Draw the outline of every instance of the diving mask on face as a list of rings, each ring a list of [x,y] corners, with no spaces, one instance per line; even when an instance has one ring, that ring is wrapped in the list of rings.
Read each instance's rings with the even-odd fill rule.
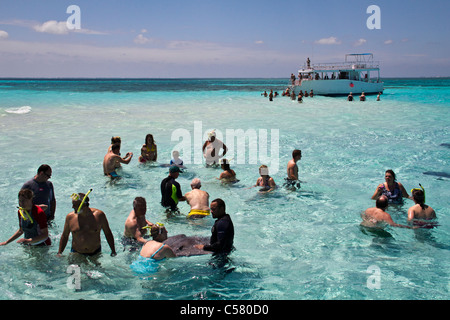
[[[85,195],[76,212],[74,213],[79,213],[85,201],[92,190],[91,188]],[[71,197],[73,201],[77,201],[81,199],[80,198],[79,194],[75,193],[74,192],[71,196]]]

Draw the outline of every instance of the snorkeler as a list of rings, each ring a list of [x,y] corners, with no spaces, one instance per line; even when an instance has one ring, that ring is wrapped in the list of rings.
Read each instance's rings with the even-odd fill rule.
[[[79,193],[72,194],[72,207],[74,210],[66,216],[63,233],[62,233],[59,246],[58,255],[61,255],[65,248],[69,239],[70,234],[72,234],[72,242],[71,253],[79,253],[88,256],[96,255],[101,252],[101,246],[100,233],[102,230],[111,249],[111,256],[116,255],[114,240],[114,237],[110,229],[108,221],[104,212],[98,209],[92,208],[89,207],[89,197],[87,197],[91,190],[87,194]]]
[[[6,241],[0,243],[0,247],[6,245],[15,240],[23,234],[24,234],[24,238],[18,240],[17,243],[34,246],[46,246],[51,245],[51,241],[49,237],[48,230],[47,219],[43,210],[38,206],[33,204],[33,192],[28,189],[21,189],[18,194],[19,200],[18,216],[19,218],[19,229]]]
[[[436,214],[433,208],[425,204],[425,194],[424,190],[421,185],[421,189],[412,189],[411,191],[413,200],[416,204],[408,209],[408,221],[412,222],[417,225],[420,225],[426,227],[432,225],[426,220],[432,220],[436,218]]]

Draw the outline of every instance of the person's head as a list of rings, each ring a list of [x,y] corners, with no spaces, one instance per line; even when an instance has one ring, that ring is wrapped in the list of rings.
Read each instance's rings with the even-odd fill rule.
[[[111,139],[111,144],[117,144],[115,143],[121,144],[121,138],[118,136],[113,136]]]
[[[133,202],[133,209],[136,215],[145,215],[147,207],[146,203],[146,199],[142,197],[136,197]]]
[[[388,199],[385,195],[381,195],[376,201],[376,207],[384,211],[388,206]]]
[[[180,168],[177,166],[171,166],[169,170],[169,172],[170,176],[171,176],[176,179],[179,175],[180,172],[182,172]]]
[[[212,142],[215,140],[216,136],[215,130],[212,130],[212,131],[208,133],[208,140]]]
[[[200,189],[201,187],[201,180],[199,178],[195,178],[191,181],[191,185],[190,183],[192,189]]]
[[[160,242],[167,240],[167,235],[168,233],[165,227],[163,226],[153,225],[150,232],[153,239],[154,240]]]
[[[120,143],[116,143],[112,145],[111,149],[114,154],[119,154],[120,152],[120,147],[121,147]]]
[[[226,211],[226,207],[225,203],[222,199],[218,198],[214,200],[213,200],[210,205],[210,211],[212,215],[213,218],[218,218],[222,217],[225,213]]]
[[[154,139],[152,134],[147,134],[145,138],[145,144],[148,145],[153,145],[154,143]]]
[[[226,159],[222,159],[221,162],[221,168],[224,170],[230,170],[230,168],[229,161]]]
[[[37,178],[42,181],[46,181],[51,178],[52,172],[52,170],[50,166],[46,164],[43,164],[38,168],[37,173]]]
[[[84,193],[77,193],[79,194],[74,194],[72,197],[72,208],[74,209],[75,213],[79,213],[81,211],[85,208],[89,208],[89,197]],[[84,202],[82,206],[80,208],[80,206],[83,201],[84,198]]]
[[[425,195],[423,191],[419,189],[414,189],[412,190],[412,194],[413,200],[414,200],[416,204],[419,204],[423,209],[425,200]]]
[[[292,158],[296,161],[300,160],[302,156],[301,150],[295,149],[292,153]]]
[[[179,157],[179,151],[175,150],[172,152],[172,155],[174,159],[178,159]]]
[[[389,183],[389,182],[393,183],[392,182],[396,181],[396,176],[393,170],[389,169],[387,171],[386,169],[385,176],[385,181]]]
[[[269,174],[269,170],[267,166],[265,165],[261,165],[259,168],[259,174],[262,176],[268,176]]]
[[[33,198],[34,194],[33,194],[32,190],[26,189],[21,189],[18,194],[19,206],[28,210],[32,208],[33,202]]]

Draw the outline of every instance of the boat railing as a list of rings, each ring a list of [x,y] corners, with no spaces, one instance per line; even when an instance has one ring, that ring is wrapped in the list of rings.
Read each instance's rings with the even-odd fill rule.
[[[306,66],[302,69],[305,71],[309,71],[313,72],[318,71],[329,71],[344,70],[367,69],[375,69],[379,68],[379,62],[373,61],[369,62],[353,62],[331,63],[325,63],[315,64],[310,67],[311,68],[306,68]]]

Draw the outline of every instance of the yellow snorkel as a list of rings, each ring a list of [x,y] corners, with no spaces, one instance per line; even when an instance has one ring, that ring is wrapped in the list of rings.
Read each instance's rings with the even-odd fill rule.
[[[26,221],[29,219],[31,223],[35,223],[34,222],[30,215],[26,209],[21,207],[17,207],[19,210],[19,212],[23,220]]]
[[[165,226],[163,225],[165,224],[158,222],[154,224],[159,227],[159,234],[163,233],[162,232],[161,229]],[[145,226],[141,229],[147,229],[151,230],[152,226],[148,225],[146,226]]]
[[[85,201],[88,196],[92,190],[91,188],[85,195],[76,212],[74,213],[79,213],[79,212]],[[78,194],[77,193],[73,193],[71,196],[72,200],[75,201],[79,200],[80,198]]]
[[[420,189],[419,188],[415,188],[411,189],[411,193],[413,193],[413,191],[417,190],[422,190],[424,195],[424,203],[425,201],[425,190],[421,184],[419,182]]]

